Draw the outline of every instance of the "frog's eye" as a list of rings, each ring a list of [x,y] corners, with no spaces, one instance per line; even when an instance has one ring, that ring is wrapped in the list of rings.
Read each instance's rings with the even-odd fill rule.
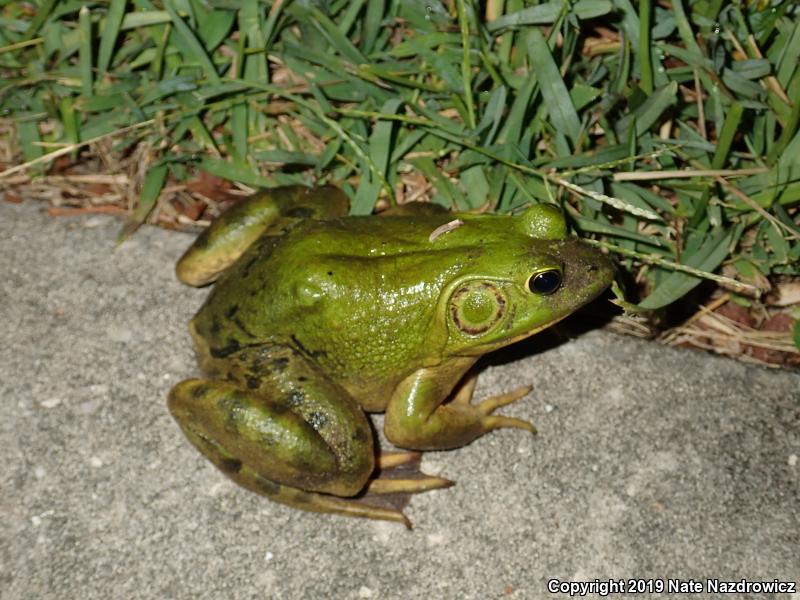
[[[533,293],[541,295],[549,295],[558,290],[562,282],[562,276],[560,271],[556,269],[550,269],[533,274],[528,281],[528,287]]]

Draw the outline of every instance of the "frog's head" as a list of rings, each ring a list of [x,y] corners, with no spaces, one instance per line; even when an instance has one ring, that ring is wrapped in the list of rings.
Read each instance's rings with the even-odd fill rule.
[[[541,203],[519,215],[490,221],[499,228],[493,236],[480,235],[481,251],[446,287],[440,301],[440,318],[446,321],[448,339],[444,351],[449,356],[480,355],[531,335],[552,325],[599,295],[613,280],[613,267],[610,261],[598,251],[587,244],[568,235],[564,216],[556,206]],[[464,226],[465,234],[470,225],[468,221]]]

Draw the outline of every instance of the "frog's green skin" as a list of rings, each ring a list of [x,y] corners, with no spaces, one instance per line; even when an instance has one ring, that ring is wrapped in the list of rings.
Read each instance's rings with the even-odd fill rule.
[[[171,391],[168,406],[192,443],[237,483],[278,501],[303,509],[408,522],[401,512],[377,507],[348,498],[363,492],[420,491],[450,485],[436,476],[410,480],[376,479],[372,432],[363,411],[384,411],[386,437],[399,447],[420,450],[460,447],[494,428],[514,427],[535,431],[529,422],[491,414],[496,408],[520,398],[530,387],[471,405],[472,380],[453,393],[465,373],[481,355],[547,328],[602,292],[613,278],[612,265],[599,252],[567,234],[563,215],[552,205],[537,205],[518,216],[451,214],[425,205],[407,206],[390,216],[346,217],[347,199],[337,189],[290,187],[261,192],[228,212],[199,237],[177,265],[179,278],[196,286],[218,279],[208,299],[189,325],[206,378],[183,381]]]

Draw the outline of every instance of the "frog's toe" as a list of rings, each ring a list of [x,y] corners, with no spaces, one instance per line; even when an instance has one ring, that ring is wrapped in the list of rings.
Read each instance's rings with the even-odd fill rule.
[[[452,481],[441,477],[425,475],[423,477],[407,479],[395,479],[381,478],[372,480],[368,483],[367,490],[367,494],[374,494],[378,495],[400,493],[418,493],[451,487],[456,483]]]
[[[526,385],[518,388],[509,392],[490,397],[476,405],[479,411],[485,415],[489,415],[499,408],[512,403],[526,396],[534,387],[530,385]]]
[[[479,403],[475,407],[483,416],[481,421],[486,431],[501,428],[516,428],[526,430],[534,434],[538,433],[535,427],[532,423],[525,420],[499,415],[493,415],[492,413],[499,408],[515,402],[528,394],[532,389],[532,385],[527,385],[518,388],[509,392],[491,397]]]
[[[536,427],[528,421],[520,419],[499,415],[490,415],[482,419],[482,423],[486,431],[502,428],[514,428],[526,430],[533,434],[537,433]]]
[[[376,477],[369,481],[366,489],[368,494],[382,495],[387,494],[406,493],[404,494],[418,493],[450,487],[455,484],[452,480],[425,474],[419,468],[422,453],[415,451],[401,451],[399,452],[383,452],[376,458]],[[393,474],[388,477],[382,476],[387,470]]]
[[[423,454],[417,451],[400,451],[398,452],[384,452],[379,455],[376,460],[376,467],[379,469],[388,469],[411,463],[418,462]]]

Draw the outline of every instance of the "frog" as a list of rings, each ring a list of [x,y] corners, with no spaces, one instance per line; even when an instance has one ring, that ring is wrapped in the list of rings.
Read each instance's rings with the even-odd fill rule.
[[[614,266],[602,252],[568,233],[566,217],[554,203],[534,204],[518,214],[454,213],[429,202],[405,203],[378,215],[350,216],[348,197],[337,187],[288,186],[263,190],[232,206],[203,231],[176,264],[177,278],[191,286],[214,286],[189,326],[202,376],[178,382],[169,393],[168,408],[190,443],[235,483],[274,501],[303,510],[411,524],[403,511],[369,499],[386,494],[411,494],[449,487],[453,481],[419,472],[415,477],[388,477],[389,470],[407,464],[423,452],[461,447],[495,429],[511,428],[537,433],[531,422],[495,412],[529,394],[529,385],[473,403],[476,378],[473,367],[480,357],[546,329],[600,295],[614,278]],[[382,412],[384,437],[401,451],[379,452],[368,414]]]

